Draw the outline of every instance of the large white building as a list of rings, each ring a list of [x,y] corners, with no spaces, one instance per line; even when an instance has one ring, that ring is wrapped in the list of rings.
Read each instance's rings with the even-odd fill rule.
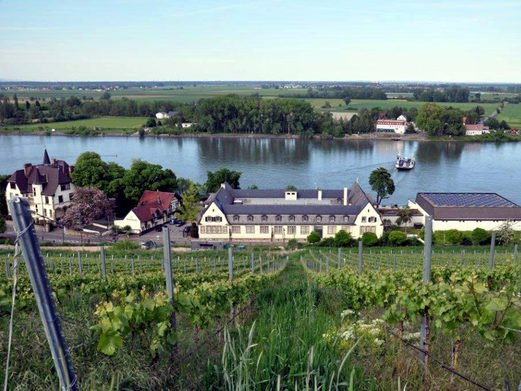
[[[452,229],[457,229],[463,231],[470,231],[476,228],[482,228],[486,230],[496,230],[506,222],[510,223],[513,229],[517,230],[521,230],[521,207],[505,198],[495,193],[418,193],[415,201],[409,201],[409,207],[416,209],[423,215],[423,223],[427,215],[431,216],[433,220],[433,231],[440,231]]]
[[[6,199],[8,200],[15,196],[24,197],[29,201],[30,208],[33,219],[36,224],[45,225],[47,229],[56,224],[65,213],[66,209],[70,204],[71,197],[75,190],[75,187],[71,180],[71,174],[73,170],[73,166],[69,166],[65,161],[53,159],[51,161],[46,150],[44,152],[43,164],[33,165],[30,163],[26,163],[23,169],[15,171],[7,181],[6,194]]]
[[[485,124],[466,124],[465,127],[465,135],[468,136],[475,136],[490,133],[490,131],[489,127],[484,125]]]
[[[376,132],[386,133],[390,133],[405,134],[407,126],[407,121],[405,116],[401,115],[395,120],[381,119],[376,122]]]
[[[209,240],[221,240],[282,241],[292,239],[305,240],[312,231],[317,231],[323,237],[333,237],[339,230],[345,230],[355,238],[359,238],[364,232],[373,232],[380,237],[383,232],[383,222],[370,197],[355,182],[351,187],[338,190],[248,190],[233,189],[225,182],[219,190],[209,198],[199,221],[199,238]]]

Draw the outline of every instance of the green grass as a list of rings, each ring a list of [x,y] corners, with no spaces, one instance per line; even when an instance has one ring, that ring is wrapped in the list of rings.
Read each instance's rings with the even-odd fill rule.
[[[147,118],[143,117],[110,117],[99,117],[81,120],[46,123],[39,123],[7,127],[7,129],[12,129],[14,128],[22,130],[47,130],[56,129],[56,131],[62,131],[83,126],[87,128],[92,128],[96,127],[98,128],[119,130],[124,129],[139,128],[146,122]]]
[[[417,107],[418,109],[426,103],[426,102],[407,101],[398,99],[378,100],[365,100],[353,99],[348,108],[357,111],[362,108],[371,109],[374,107],[380,107],[385,110],[397,106],[409,108]],[[492,113],[496,109],[498,105],[493,103],[486,103],[480,104],[468,102],[464,103],[436,102],[437,105],[444,106],[450,106],[464,110],[470,109],[478,105],[482,106],[485,111],[485,115]]]
[[[510,128],[516,128],[521,129],[521,104],[508,104],[504,106],[504,107],[501,113],[496,117],[499,121],[504,120],[512,127]]]

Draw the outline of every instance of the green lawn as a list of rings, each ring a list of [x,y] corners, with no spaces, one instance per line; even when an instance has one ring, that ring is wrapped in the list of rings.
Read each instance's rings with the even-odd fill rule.
[[[499,121],[504,120],[513,128],[521,128],[521,104],[506,104],[502,112],[496,117]]]
[[[24,130],[47,130],[56,129],[57,131],[68,130],[82,126],[90,129],[91,128],[116,129],[114,130],[137,128],[142,126],[146,122],[147,118],[143,117],[98,117],[82,120],[47,123],[39,123],[9,127],[6,129],[12,129],[14,128]]]

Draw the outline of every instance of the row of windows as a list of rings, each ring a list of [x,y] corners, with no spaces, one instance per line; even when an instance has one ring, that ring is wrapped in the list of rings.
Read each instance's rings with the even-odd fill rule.
[[[241,215],[235,215],[231,218],[233,222],[237,222],[241,220]],[[255,216],[251,215],[246,216],[246,221],[250,222],[254,221],[254,217]],[[336,216],[330,214],[329,218],[329,222],[336,222]],[[305,222],[309,221],[309,215],[302,215],[301,220]],[[282,215],[275,215],[275,221],[279,222],[282,221]],[[320,214],[315,217],[315,221],[322,222],[323,218]],[[296,221],[296,216],[291,214],[288,218],[289,221]],[[268,221],[268,215],[261,215],[261,221]],[[343,222],[349,222],[349,216],[343,216]],[[376,222],[376,218],[375,219]]]
[[[369,217],[368,220],[365,216],[363,217],[362,218],[362,223],[368,222],[371,223],[375,223],[377,222],[377,218],[375,217]]]
[[[271,231],[271,227],[267,225],[261,225],[259,228],[259,233],[264,234],[283,235],[283,234],[291,236],[297,234],[297,226],[293,225],[287,226],[273,226]],[[227,226],[199,226],[200,233],[213,234],[224,234],[229,233]],[[232,225],[231,230],[232,234],[239,234],[243,233],[252,234],[256,234],[256,226],[254,225],[243,226],[237,225]],[[306,235],[310,233],[310,226],[299,226],[299,233],[302,235]],[[327,230],[328,234],[336,234],[338,226],[327,226]],[[376,232],[376,227],[364,227],[371,232]],[[349,233],[349,226],[342,226],[341,229]]]
[[[208,222],[222,222],[222,217],[218,216],[207,216],[206,218],[205,216],[205,221]]]

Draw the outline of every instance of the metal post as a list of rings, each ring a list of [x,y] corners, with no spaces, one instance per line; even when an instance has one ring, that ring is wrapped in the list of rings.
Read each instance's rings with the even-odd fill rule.
[[[163,262],[165,273],[166,283],[166,287],[167,291],[173,310],[171,317],[171,326],[174,331],[178,330],[177,329],[176,320],[175,305],[174,288],[174,283],[172,271],[171,242],[170,244],[170,231],[168,227],[163,227]],[[176,350],[176,347],[173,348]]]
[[[233,281],[233,251],[231,247],[229,247],[228,250],[228,262],[229,280],[232,281]]]
[[[255,273],[255,265],[254,258],[254,254],[252,251],[251,256],[251,272],[254,273]]]
[[[423,276],[423,286],[430,280],[431,276],[431,267],[432,245],[432,216],[426,216],[425,221],[424,248]],[[420,348],[423,350],[428,351],[428,342],[427,338],[428,328],[427,317],[422,315],[421,319],[420,342]],[[420,354],[420,359],[425,366],[427,356],[422,351]]]
[[[496,236],[496,232],[492,232],[491,238],[490,251],[489,269],[491,270],[494,268],[495,260],[495,248]]]
[[[82,261],[80,252],[78,250],[78,270],[80,275],[82,275],[83,269]]]
[[[9,207],[13,219],[16,232],[24,233],[19,239],[27,269],[35,296],[37,305],[49,345],[60,383],[61,390],[79,390],[77,379],[66,342],[64,338],[59,317],[53,297],[52,292],[44,264],[35,230],[29,209],[28,201],[18,197],[14,197],[9,202]]]
[[[364,267],[363,260],[363,243],[360,239],[359,243],[358,250],[358,273],[360,276],[363,272]]]
[[[8,259],[6,259],[5,262],[6,277],[9,278],[11,278],[11,268],[10,263]]]
[[[101,258],[102,274],[103,279],[105,279],[107,278],[106,267],[106,256],[104,247],[102,245],[101,250],[101,255],[100,253]]]
[[[338,248],[337,262],[337,266],[340,271],[341,265],[341,259],[342,261],[341,254],[341,248]]]
[[[393,255],[393,270],[396,271],[397,261],[396,255]]]
[[[326,258],[326,272],[328,275],[329,271],[329,258]]]
[[[513,263],[515,264],[517,263],[518,253],[518,244],[516,244],[518,243],[514,244],[514,250]]]
[[[462,250],[461,252],[461,256],[460,263],[461,265],[465,265],[464,264],[465,250]]]

